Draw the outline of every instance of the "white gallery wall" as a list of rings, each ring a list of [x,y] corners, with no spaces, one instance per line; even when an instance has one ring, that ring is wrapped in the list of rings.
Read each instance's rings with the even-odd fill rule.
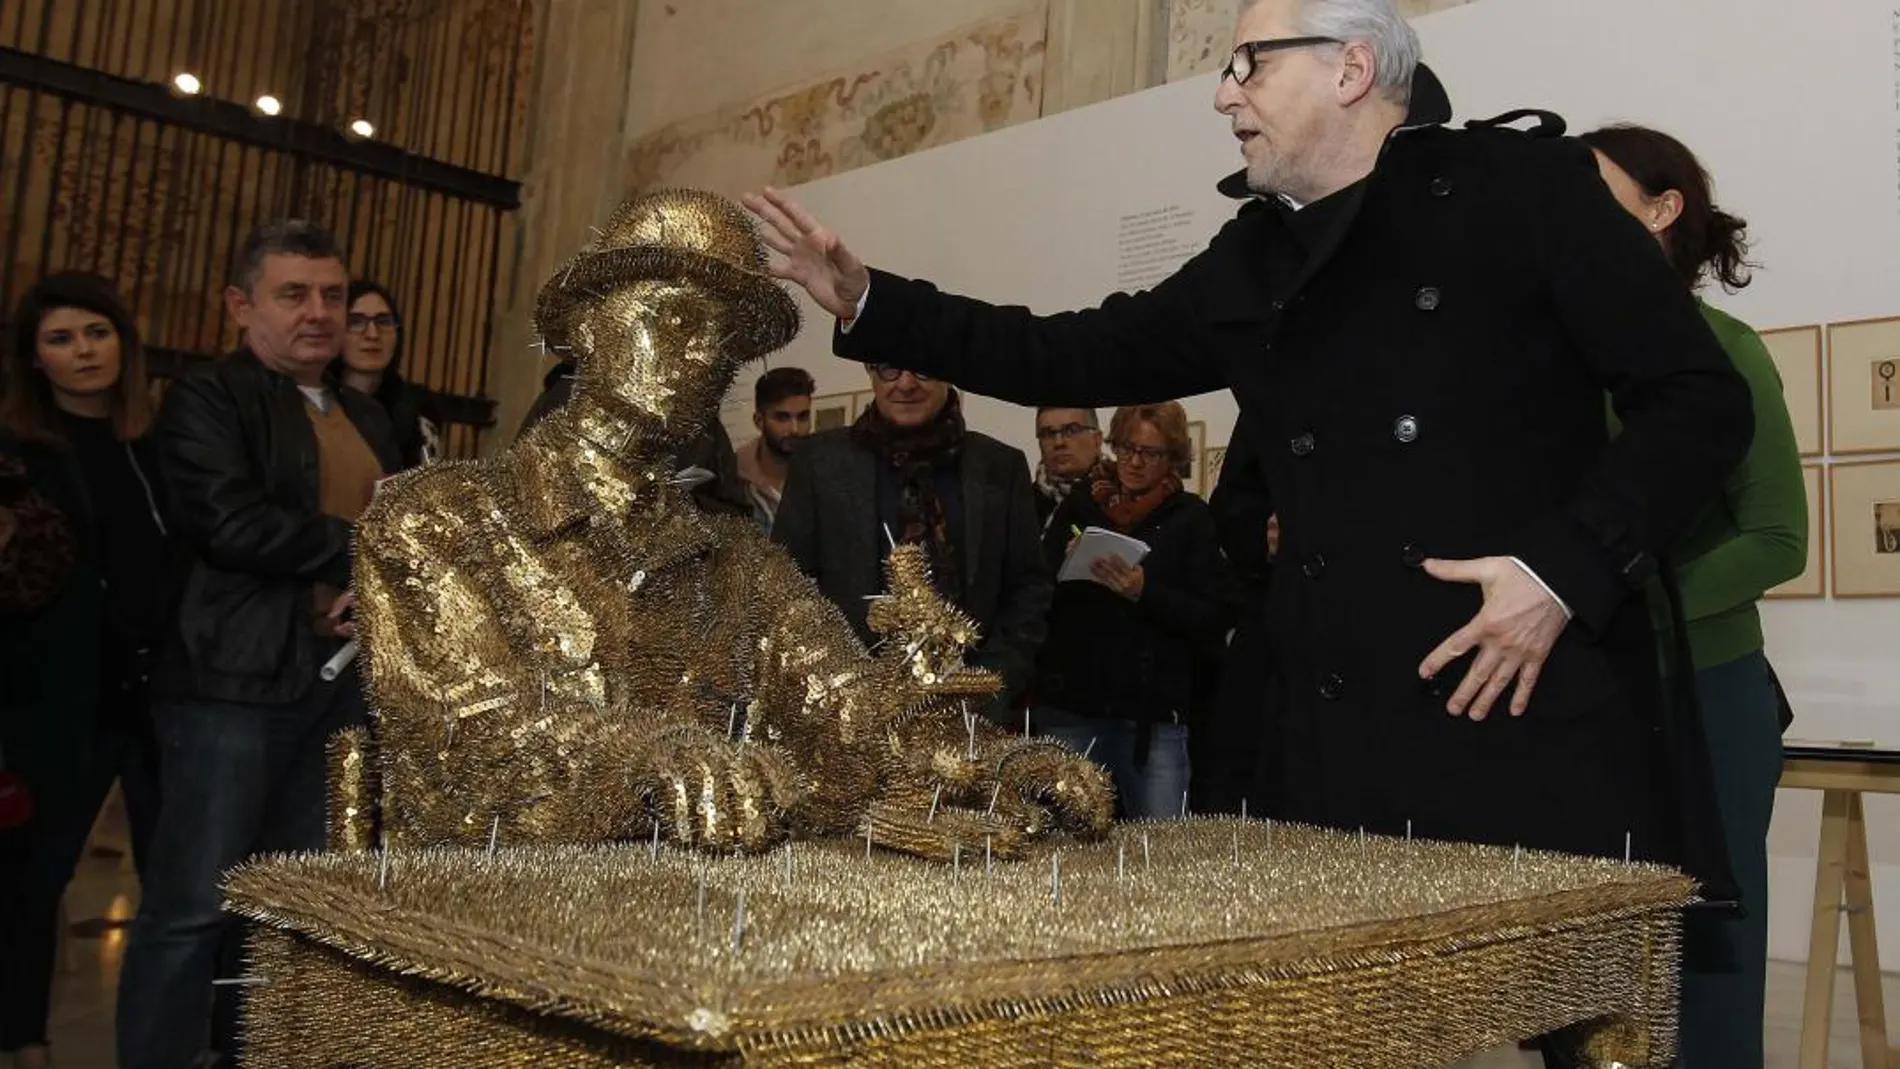
[[[1900,316],[1900,9],[1870,0],[1794,4],[1768,0],[1486,0],[1419,19],[1427,59],[1448,86],[1458,121],[1531,105],[1558,111],[1576,132],[1615,119],[1656,125],[1684,139],[1709,165],[1722,206],[1747,219],[1761,269],[1754,285],[1738,294],[1710,293],[1708,299],[1762,329]],[[795,194],[873,265],[934,280],[947,289],[1048,312],[1092,305],[1110,291],[1136,286],[1203,245],[1235,207],[1212,188],[1240,159],[1225,120],[1213,111],[1214,76],[1205,76],[813,183]],[[1790,737],[1900,741],[1900,597],[1777,599],[1764,606],[1770,653],[1799,717]],[[1820,805],[1813,792],[1782,791],[1772,835],[1771,954],[1805,958]],[[1900,801],[1878,797],[1868,802],[1879,921],[1888,963],[1900,958]],[[864,370],[830,356],[830,320],[807,304],[807,330],[770,364],[793,363],[813,371],[823,396],[868,389]],[[1034,454],[1031,413],[984,398],[966,398],[970,425]],[[1235,411],[1224,393],[1184,400],[1213,447],[1226,444]],[[727,420],[739,442],[749,438],[750,374],[729,400]],[[1823,475],[1841,459],[1900,461],[1900,449],[1846,458],[1823,451],[1808,461]],[[1867,377],[1865,368],[1841,367],[1840,375]]]

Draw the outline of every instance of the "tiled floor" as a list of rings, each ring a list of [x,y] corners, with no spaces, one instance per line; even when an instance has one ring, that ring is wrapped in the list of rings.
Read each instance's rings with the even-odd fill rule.
[[[132,916],[136,906],[136,881],[121,858],[96,852],[85,860],[68,896],[70,919],[80,931],[65,943],[66,955],[57,978],[52,1021],[52,1037],[58,1069],[112,1069],[113,994],[126,932],[121,925]],[[1778,962],[1771,965],[1768,998],[1768,1065],[1773,1069],[1795,1069],[1804,971],[1798,965]],[[1861,1069],[1851,977],[1844,972],[1837,980],[1829,1069]],[[1539,1069],[1541,1062],[1529,1055],[1506,1049],[1468,1062],[1457,1069]],[[1889,974],[1886,986],[1890,1036],[1900,1037],[1900,975]],[[100,839],[113,839],[109,818]]]

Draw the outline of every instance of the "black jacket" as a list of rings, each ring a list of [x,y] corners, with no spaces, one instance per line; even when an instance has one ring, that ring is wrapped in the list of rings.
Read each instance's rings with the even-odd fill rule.
[[[402,377],[392,366],[385,371],[373,398],[382,406],[391,429],[392,440],[404,468],[414,467],[423,463],[425,440],[423,425],[425,419],[435,422],[425,393]]]
[[[170,525],[188,557],[174,630],[161,660],[153,690],[162,696],[263,704],[298,701],[316,680],[321,658],[312,620],[314,584],[320,581],[343,590],[350,585],[352,528],[346,521],[320,513],[317,446],[303,397],[291,379],[262,365],[248,350],[239,350],[206,369],[175,382],[168,391],[154,432],[171,501]],[[402,467],[384,411],[373,399],[352,389],[333,387],[350,419],[389,473]]]
[[[1041,551],[1032,490],[1023,454],[977,432],[965,432],[961,457],[961,522],[957,532],[962,593],[957,603],[978,622],[983,639],[970,663],[1002,673],[1006,690],[987,712],[1001,721],[1027,683],[1044,637],[1052,583]],[[772,535],[870,643],[867,596],[884,591],[885,538],[878,521],[876,457],[853,441],[848,427],[811,435],[793,452]]]
[[[1217,483],[1207,500],[1227,564],[1235,618],[1230,640],[1206,671],[1213,680],[1195,732],[1190,735],[1193,806],[1200,813],[1248,811],[1259,816],[1283,816],[1278,764],[1282,750],[1275,692],[1277,685],[1265,616],[1267,589],[1274,573],[1265,537],[1274,506],[1262,459],[1244,416],[1233,429]]]
[[[1223,644],[1233,614],[1226,596],[1230,581],[1207,503],[1186,491],[1176,493],[1125,534],[1146,543],[1151,550],[1141,563],[1145,578],[1140,598],[1132,602],[1096,582],[1081,580],[1055,584],[1046,640],[1038,656],[1034,701],[1084,716],[1133,721],[1144,728],[1153,723],[1190,723],[1207,681],[1199,670]],[[1083,480],[1056,510],[1043,538],[1044,553],[1052,577],[1061,569],[1074,528],[1114,528]],[[1138,737],[1138,757],[1146,754],[1146,731]]]
[[[874,271],[864,315],[833,341],[841,357],[898,364],[1016,404],[1122,405],[1231,389],[1260,440],[1282,532],[1283,577],[1270,584],[1268,617],[1286,697],[1288,801],[1301,818],[1335,826],[1440,837],[1609,855],[1681,860],[1719,897],[1733,893],[1695,718],[1665,720],[1655,643],[1641,594],[1661,555],[1716,493],[1753,436],[1749,393],[1654,240],[1609,194],[1586,145],[1489,125],[1451,130],[1444,114],[1416,115],[1387,138],[1375,167],[1321,243],[1302,244],[1280,202],[1251,198],[1202,252],[1150,291],[1110,296],[1097,308],[1047,316],[943,294],[928,284]],[[1545,665],[1527,715],[1473,722],[1443,709],[1470,656],[1423,685],[1418,664],[1480,610],[1477,587],[1436,581],[1419,567],[1426,558],[1519,557],[1575,612]],[[1611,442],[1603,412],[1607,391],[1626,429]]]
[[[140,683],[129,672],[145,673],[146,657],[119,643],[148,642],[163,629],[172,588],[170,574],[160,576],[155,588],[144,589],[151,603],[126,604],[126,592],[107,588],[96,497],[73,450],[21,442],[0,430],[0,473],[24,467],[21,480],[0,475],[0,508],[14,504],[16,493],[31,491],[62,513],[76,549],[76,562],[50,603],[30,613],[0,613],[0,765],[25,776],[30,788],[48,794],[86,781],[98,752],[97,734],[104,716],[142,711],[142,701],[104,703],[108,685],[130,691]],[[138,476],[149,488],[150,496],[126,507],[164,512],[163,490],[150,434],[125,446]],[[0,567],[35,568],[31,546],[23,546],[0,560]],[[158,557],[171,557],[160,519]]]

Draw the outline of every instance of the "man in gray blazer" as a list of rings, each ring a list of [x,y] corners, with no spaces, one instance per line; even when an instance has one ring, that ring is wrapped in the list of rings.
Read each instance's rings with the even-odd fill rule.
[[[882,564],[893,541],[925,544],[939,590],[978,622],[983,637],[971,663],[1001,673],[1005,689],[985,713],[1012,725],[1044,634],[1053,585],[1041,555],[1034,495],[1022,452],[965,428],[957,395],[945,382],[886,367],[869,369],[875,402],[852,426],[812,435],[793,454],[772,535],[844,613],[867,644],[874,640],[867,626],[868,598],[882,592]]]

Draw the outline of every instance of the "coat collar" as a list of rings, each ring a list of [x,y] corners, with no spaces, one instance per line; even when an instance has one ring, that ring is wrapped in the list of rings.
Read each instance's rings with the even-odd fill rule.
[[[1393,131],[1391,136],[1419,128],[1444,125],[1452,121],[1452,107],[1448,94],[1439,78],[1426,64],[1420,63],[1416,68],[1411,89],[1410,102],[1404,123]],[[1217,185],[1218,191],[1229,198],[1241,200],[1264,198],[1247,186],[1245,168],[1224,177]]]
[[[561,419],[553,418],[540,423],[509,454],[514,511],[533,538],[544,540],[597,514],[580,480],[558,443],[559,435],[573,433]],[[647,510],[643,522],[627,525],[616,541],[628,556],[629,563],[650,572],[701,554],[714,544],[714,534],[690,496],[669,486],[660,486],[652,503],[637,507]]]

